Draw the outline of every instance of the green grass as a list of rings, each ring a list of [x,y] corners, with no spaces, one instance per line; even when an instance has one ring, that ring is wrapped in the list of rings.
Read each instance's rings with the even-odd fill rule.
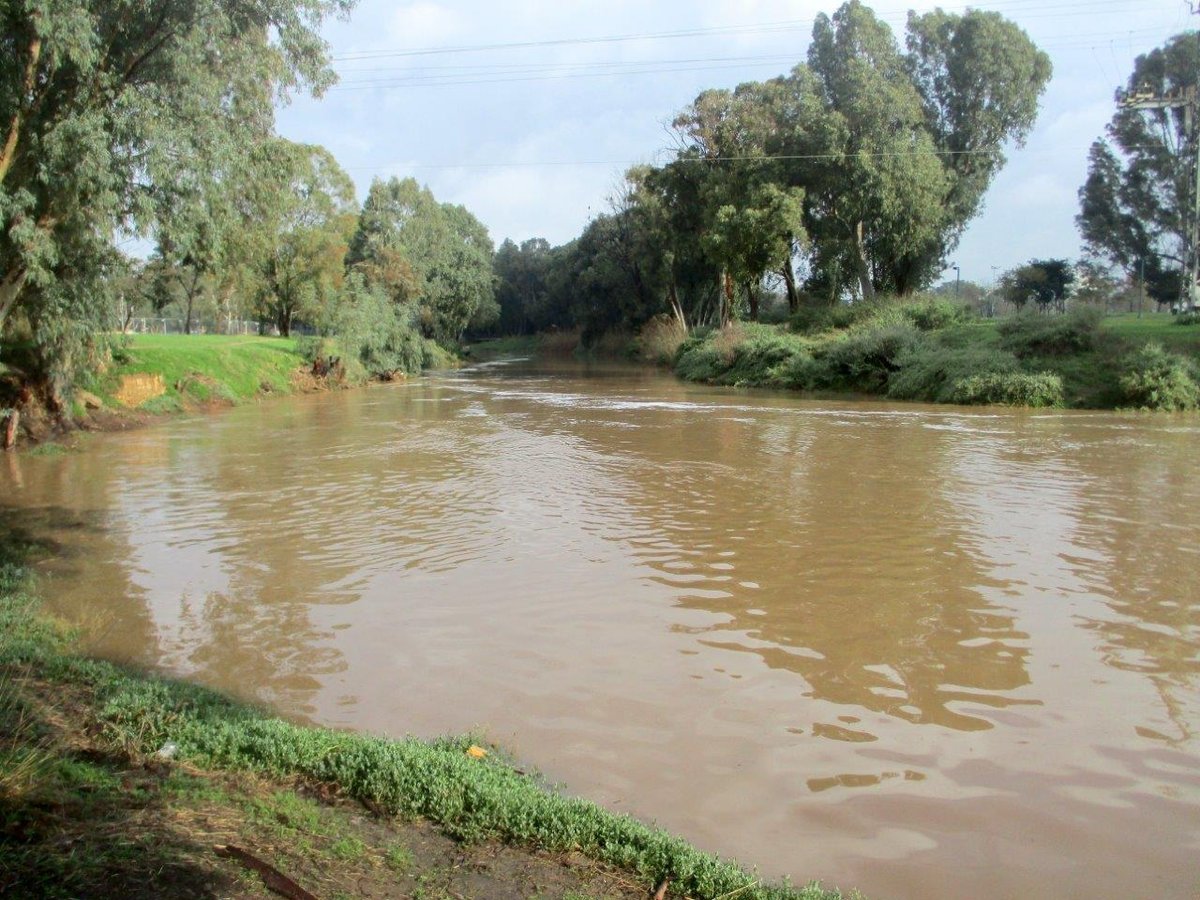
[[[293,339],[272,337],[205,335],[133,335],[119,341],[114,353],[114,363],[108,371],[84,386],[98,394],[111,405],[117,405],[114,398],[123,375],[145,374],[162,376],[167,389],[164,395],[141,405],[146,411],[163,412],[182,407],[187,402],[245,402],[265,392],[290,392],[292,373],[304,364]]]
[[[411,870],[415,864],[415,859],[412,852],[405,846],[401,844],[394,844],[386,850],[384,860],[387,866],[397,873],[404,874]]]
[[[1102,330],[1131,343],[1141,344],[1156,342],[1173,351],[1200,354],[1200,324],[1178,325],[1178,317],[1167,313],[1144,313],[1140,318],[1135,314],[1125,313],[1104,318]]]
[[[763,885],[739,866],[700,851],[679,838],[627,816],[611,813],[588,801],[551,791],[505,762],[499,752],[477,760],[465,752],[476,737],[451,738],[437,741],[395,740],[292,724],[199,687],[136,672],[73,654],[67,632],[41,615],[27,575],[13,560],[21,555],[17,543],[0,533],[0,684],[5,672],[31,672],[44,681],[72,686],[89,696],[111,746],[136,758],[150,756],[168,740],[177,743],[179,760],[210,770],[248,772],[279,779],[299,778],[332,786],[341,794],[403,818],[426,818],[465,843],[493,839],[554,851],[577,851],[655,884],[669,876],[675,892],[699,898],[713,898],[734,893],[748,900],[812,900],[842,896],[816,886]],[[324,826],[320,813],[301,798],[277,794],[258,804],[255,815],[297,835],[319,835]],[[102,774],[74,763],[59,770],[70,783],[94,793],[111,789]],[[334,834],[324,851],[336,859],[354,859],[366,851],[354,837]],[[393,868],[407,864],[402,849],[386,860]],[[179,775],[178,791],[204,790]],[[112,852],[139,852],[133,844]]]

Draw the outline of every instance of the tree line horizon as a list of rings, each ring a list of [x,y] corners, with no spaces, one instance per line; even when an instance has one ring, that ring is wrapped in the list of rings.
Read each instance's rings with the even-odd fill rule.
[[[53,406],[80,373],[103,363],[106,331],[135,305],[178,308],[188,330],[199,308],[257,319],[288,335],[298,323],[326,334],[354,334],[354,352],[381,367],[419,365],[421,340],[454,347],[465,334],[579,326],[589,336],[667,315],[688,326],[758,318],[765,284],[775,284],[791,315],[805,307],[912,294],[934,284],[1005,160],[1005,146],[1022,147],[1051,74],[1051,60],[1012,22],[991,11],[909,13],[902,40],[859,0],[816,18],[806,58],[784,75],[703,92],[674,118],[675,155],[666,165],[632,167],[607,212],[591,220],[578,237],[557,248],[540,239],[494,246],[485,226],[465,207],[441,202],[412,178],[375,179],[360,208],[351,179],[326,148],[286,141],[274,133],[274,106],[298,90],[319,95],[335,81],[320,24],[351,12],[354,0],[210,0],[157,6],[132,0],[28,0],[5,8],[0,76],[0,365],[39,387]],[[1156,300],[1180,289],[1177,261],[1186,257],[1190,170],[1180,162],[1195,144],[1180,111],[1121,110],[1091,152],[1078,221],[1092,259],[1138,277]],[[1164,91],[1196,83],[1200,49],[1186,33],[1138,60],[1129,85]],[[116,241],[129,235],[153,241],[154,253],[142,263],[122,255]],[[1034,285],[1024,295],[1040,303],[1047,288]]]

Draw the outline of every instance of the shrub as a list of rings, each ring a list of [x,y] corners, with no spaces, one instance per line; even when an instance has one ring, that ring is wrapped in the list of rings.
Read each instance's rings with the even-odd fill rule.
[[[900,368],[888,379],[887,396],[897,399],[948,402],[957,382],[978,375],[1006,374],[1018,371],[1019,362],[1011,353],[987,347],[971,346],[952,348],[931,344],[923,344],[899,358]]]
[[[1027,356],[1045,354],[1054,355],[1088,351],[1094,349],[1103,313],[1094,307],[1078,307],[1068,313],[1056,316],[1037,313],[1022,313],[1001,322],[998,327],[1002,346],[1018,356]]]
[[[335,338],[348,371],[356,362],[371,376],[388,378],[398,373],[412,374],[444,358],[413,327],[413,311],[409,307],[398,305],[379,291],[370,289],[356,273],[347,279],[342,295],[323,323],[323,331]],[[304,352],[319,352],[322,345],[318,342],[304,347]]]
[[[827,348],[821,358],[824,363],[824,371],[818,379],[823,387],[841,387],[876,392],[884,391],[892,374],[901,368],[900,361],[902,357],[915,351],[927,338],[910,323],[862,330],[851,334]]]
[[[1062,406],[1064,402],[1063,382],[1060,376],[1049,372],[1027,373],[1014,371],[981,374],[959,379],[951,385],[948,399],[952,402],[962,404],[987,404],[1034,407],[1053,407]]]
[[[922,331],[935,331],[966,322],[971,318],[971,311],[966,307],[943,298],[932,297],[922,300],[902,304],[899,309],[905,318]]]
[[[1171,322],[1175,325],[1187,326],[1200,324],[1200,312],[1189,312],[1176,315]]]
[[[1175,411],[1197,409],[1200,405],[1200,385],[1195,368],[1186,358],[1167,351],[1158,343],[1148,343],[1125,360],[1119,382],[1124,400],[1136,407],[1154,410]]]
[[[684,380],[698,382],[714,382],[728,367],[728,362],[717,348],[707,339],[707,335],[692,334],[681,346],[677,355],[675,367],[676,374]]]
[[[721,330],[697,330],[682,343],[676,358],[676,373],[686,380],[752,386],[770,385],[792,387],[812,387],[810,377],[798,378],[798,360],[805,359],[810,366],[813,361],[809,345],[804,339],[790,335],[773,326],[750,324],[737,324]]]
[[[674,316],[660,315],[652,319],[643,326],[636,339],[638,357],[644,361],[665,365],[673,363],[681,347],[688,335],[686,325]]]

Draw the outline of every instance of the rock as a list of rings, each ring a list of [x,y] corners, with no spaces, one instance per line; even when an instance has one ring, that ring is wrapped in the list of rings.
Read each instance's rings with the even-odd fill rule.
[[[175,757],[178,752],[178,746],[175,742],[167,741],[156,753],[157,757],[164,760],[169,760]]]
[[[94,394],[80,389],[76,394],[77,398],[82,402],[87,409],[94,410],[102,408],[104,404],[102,400]]]

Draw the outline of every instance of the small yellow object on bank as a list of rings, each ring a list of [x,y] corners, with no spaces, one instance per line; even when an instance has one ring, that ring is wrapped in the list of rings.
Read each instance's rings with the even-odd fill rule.
[[[487,756],[488,752],[483,748],[476,745],[471,745],[467,751],[467,755],[473,758],[481,759]]]

